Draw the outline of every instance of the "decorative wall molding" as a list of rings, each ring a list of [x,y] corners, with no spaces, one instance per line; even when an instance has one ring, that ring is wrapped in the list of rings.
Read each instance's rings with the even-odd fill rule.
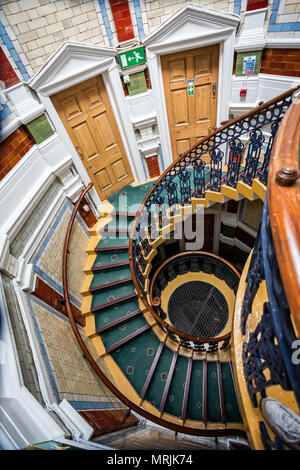
[[[160,58],[161,55],[216,44],[220,44],[218,92],[217,125],[228,118],[228,103],[230,98],[234,43],[235,31],[241,19],[236,15],[225,14],[203,7],[187,4],[159,26],[156,30],[145,36],[141,42],[146,48],[149,72],[152,85],[153,101],[156,112],[164,162],[164,167],[169,166],[173,161],[170,138]]]
[[[33,396],[24,385],[16,346],[13,335],[11,333],[12,329],[1,276],[0,277],[0,308],[2,313],[1,318],[1,328],[0,343],[3,345],[1,357],[0,378],[1,385],[0,392],[0,436],[3,436],[8,446],[7,449],[16,449],[23,448],[34,442],[40,442],[48,440],[63,438],[65,434],[63,430]],[[34,353],[36,357],[41,355],[36,348]],[[28,334],[28,322],[25,326]],[[32,336],[31,331],[31,330],[28,335]],[[41,375],[38,371],[39,379]],[[43,388],[43,383],[39,385]]]
[[[10,238],[17,232],[24,222],[33,208],[41,198],[56,176],[59,176],[59,170],[66,165],[71,166],[72,160],[64,144],[57,134],[55,134],[39,145],[34,145],[0,183],[0,224],[2,233],[8,234]]]
[[[232,76],[232,87],[229,105],[230,113],[236,117],[256,107],[261,100],[265,102],[300,84],[300,77],[292,77],[276,75],[263,74],[259,74],[251,77],[240,76],[242,77]],[[240,97],[240,88],[247,88],[247,94],[245,98]]]
[[[23,81],[3,91],[8,99],[14,105],[16,113],[20,123],[26,124],[42,114],[45,110],[44,106],[37,101],[33,96],[31,92]]]
[[[299,49],[300,47],[300,39],[298,38],[289,38],[271,39],[267,38],[266,44],[265,47],[270,48],[274,48],[293,49]]]
[[[255,51],[263,49],[265,47],[266,41],[264,30],[265,18],[268,8],[263,8],[256,10],[248,11],[244,12],[244,21],[241,32],[235,45],[236,52],[251,51]]]

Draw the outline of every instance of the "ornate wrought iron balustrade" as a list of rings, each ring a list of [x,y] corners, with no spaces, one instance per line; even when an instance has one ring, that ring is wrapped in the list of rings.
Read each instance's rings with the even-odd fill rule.
[[[261,282],[265,279],[266,283],[269,301],[264,303],[262,316],[254,331],[250,332],[249,339],[243,345],[244,374],[249,394],[254,407],[258,406],[258,397],[262,398],[266,397],[266,389],[277,384],[284,390],[293,390],[300,408],[300,364],[293,363],[293,345],[297,339],[291,318],[290,312],[280,276],[271,232],[267,197],[265,200],[260,233],[254,248],[247,278],[248,286],[246,290],[242,310],[242,335],[246,333],[247,321],[252,313],[252,304]]]
[[[269,161],[273,143],[279,124],[292,102],[293,94],[300,87],[296,87],[260,106],[240,117],[232,120],[206,137],[200,140],[197,144],[182,155],[164,172],[148,193],[140,208],[134,221],[130,237],[129,252],[130,267],[134,284],[146,307],[155,315],[153,308],[148,303],[145,289],[147,268],[152,245],[161,233],[162,228],[171,222],[173,217],[190,204],[192,198],[205,198],[206,189],[220,193],[224,184],[232,188],[236,188],[239,182],[251,186],[255,177],[263,184],[267,184]],[[204,157],[209,157],[209,164],[205,163]],[[248,298],[249,305],[245,307],[245,313],[251,302]],[[228,169],[223,172],[225,163]]]
[[[162,292],[170,282],[180,275],[192,272],[201,272],[215,275],[218,279],[222,280],[236,293],[239,282],[239,274],[228,262],[215,255],[209,253],[193,251],[195,252],[186,252],[176,255],[165,263],[157,270],[152,279],[149,294],[151,306],[154,310],[159,320],[158,323],[163,330],[168,333],[169,337],[183,346],[201,352],[214,352],[226,348],[230,342],[230,333],[223,336],[218,337],[198,338],[180,330],[166,321],[167,316],[165,311],[162,309],[160,297]]]

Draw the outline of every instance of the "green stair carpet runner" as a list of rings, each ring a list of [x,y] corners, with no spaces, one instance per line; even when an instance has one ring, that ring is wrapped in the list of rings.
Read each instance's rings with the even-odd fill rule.
[[[139,395],[143,392],[143,398],[158,409],[178,418],[182,418],[185,394],[188,393],[185,419],[212,422],[222,422],[220,387],[218,373],[218,365],[216,361],[193,360],[189,380],[189,390],[185,391],[188,370],[189,358],[176,353],[167,346],[162,344],[147,323],[140,309],[132,280],[128,280],[131,276],[128,257],[128,236],[119,233],[116,238],[105,237],[105,229],[103,229],[104,238],[100,240],[95,250],[97,254],[92,270],[94,274],[90,289],[92,293],[92,311],[94,311],[96,328],[106,349]],[[114,212],[136,211],[153,183],[136,186],[128,185],[108,199],[114,206]],[[222,387],[226,417],[226,422],[242,422],[236,398],[230,363],[221,363]],[[127,227],[132,224],[133,218],[132,214],[127,219]],[[126,203],[119,199],[120,195],[128,198]],[[122,216],[122,228],[126,230],[126,225]],[[150,370],[157,354],[156,366]],[[149,383],[145,385],[149,372],[151,376]]]

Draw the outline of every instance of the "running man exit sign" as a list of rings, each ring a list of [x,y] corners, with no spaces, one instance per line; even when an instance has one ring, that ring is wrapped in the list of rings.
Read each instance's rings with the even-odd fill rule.
[[[146,60],[144,47],[139,47],[134,49],[120,53],[118,54],[120,62],[121,68],[124,69],[134,66],[142,64],[144,64]]]

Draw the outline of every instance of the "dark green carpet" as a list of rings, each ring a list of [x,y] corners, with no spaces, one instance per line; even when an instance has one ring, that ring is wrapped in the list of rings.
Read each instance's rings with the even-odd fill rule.
[[[133,312],[139,310],[139,306],[136,298],[134,298],[115,304],[112,306],[102,309],[99,313],[95,313],[95,319],[96,329],[97,329],[115,321]]]
[[[146,380],[147,376],[160,343],[157,337],[153,333],[148,330],[124,345],[118,350],[112,353],[113,358],[121,369],[138,394],[140,394]]]
[[[127,262],[129,261],[128,254],[128,250],[109,250],[111,251],[100,253],[98,254],[96,259],[93,265],[93,268],[101,267],[103,266],[107,266],[114,267],[114,265],[118,265],[118,263],[122,263]]]
[[[145,399],[155,406],[157,408],[159,408],[161,400],[166,383],[168,375],[169,370],[173,356],[173,351],[166,347],[165,347],[161,355],[153,375],[145,397]]]
[[[189,395],[186,418],[198,421],[202,421],[202,406],[203,384],[203,361],[195,360],[193,362],[191,377]]]
[[[229,362],[221,363],[221,367],[223,388],[224,400],[225,404],[226,420],[230,422],[242,422],[242,419],[239,410],[236,396],[235,392],[234,385]]]
[[[172,379],[167,398],[164,411],[172,415],[177,416],[181,416],[184,395],[186,376],[187,369],[188,363],[188,358],[182,356],[178,356]]]
[[[135,289],[132,280],[124,283],[113,286],[106,289],[102,289],[93,293],[92,304],[92,309],[99,306],[104,305],[113,301],[118,302],[122,298],[135,293]]]
[[[92,282],[90,288],[95,288],[100,286],[104,286],[112,282],[122,281],[120,280],[131,278],[131,272],[129,266],[121,266],[117,269],[107,269],[97,272],[94,274]]]
[[[144,319],[143,315],[139,315],[130,319],[125,322],[105,331],[101,333],[101,338],[103,342],[105,347],[107,348],[114,345],[137,330],[141,328],[147,324],[145,319]]]
[[[128,263],[128,236],[120,233],[115,236],[106,231],[96,247],[99,249],[104,248],[108,250],[98,252],[93,267],[109,266],[94,273],[91,287],[105,286],[93,292],[92,307],[105,306],[100,310],[94,312],[96,329],[103,327],[131,313],[140,310],[136,296],[124,301],[118,300],[124,297],[136,293],[132,280],[109,286],[104,285],[116,282],[131,276],[129,265],[118,266],[119,263]],[[131,339],[110,354],[139,395],[142,390],[159,346],[160,342],[152,330],[148,329],[141,334]],[[181,417],[188,363],[188,357],[178,356],[166,401],[164,411],[170,415]],[[175,352],[164,346],[144,399],[159,409],[174,353]],[[189,395],[186,418],[202,422],[203,366],[203,361],[194,360],[192,366]],[[114,206],[115,213],[128,211],[134,214],[153,183],[148,183],[137,187],[127,186],[108,199]],[[148,324],[141,312],[135,316],[129,318],[99,334],[106,348],[113,346]],[[216,362],[207,362],[207,422],[221,422],[221,414],[219,398],[219,391]],[[221,368],[223,381],[224,397],[227,421],[232,422],[241,421],[236,399],[229,363],[222,363]],[[126,218],[117,216],[109,228],[116,227],[120,221],[121,228],[127,228],[133,221],[133,217]],[[113,302],[109,307],[104,305]],[[121,246],[123,249],[114,249]]]

